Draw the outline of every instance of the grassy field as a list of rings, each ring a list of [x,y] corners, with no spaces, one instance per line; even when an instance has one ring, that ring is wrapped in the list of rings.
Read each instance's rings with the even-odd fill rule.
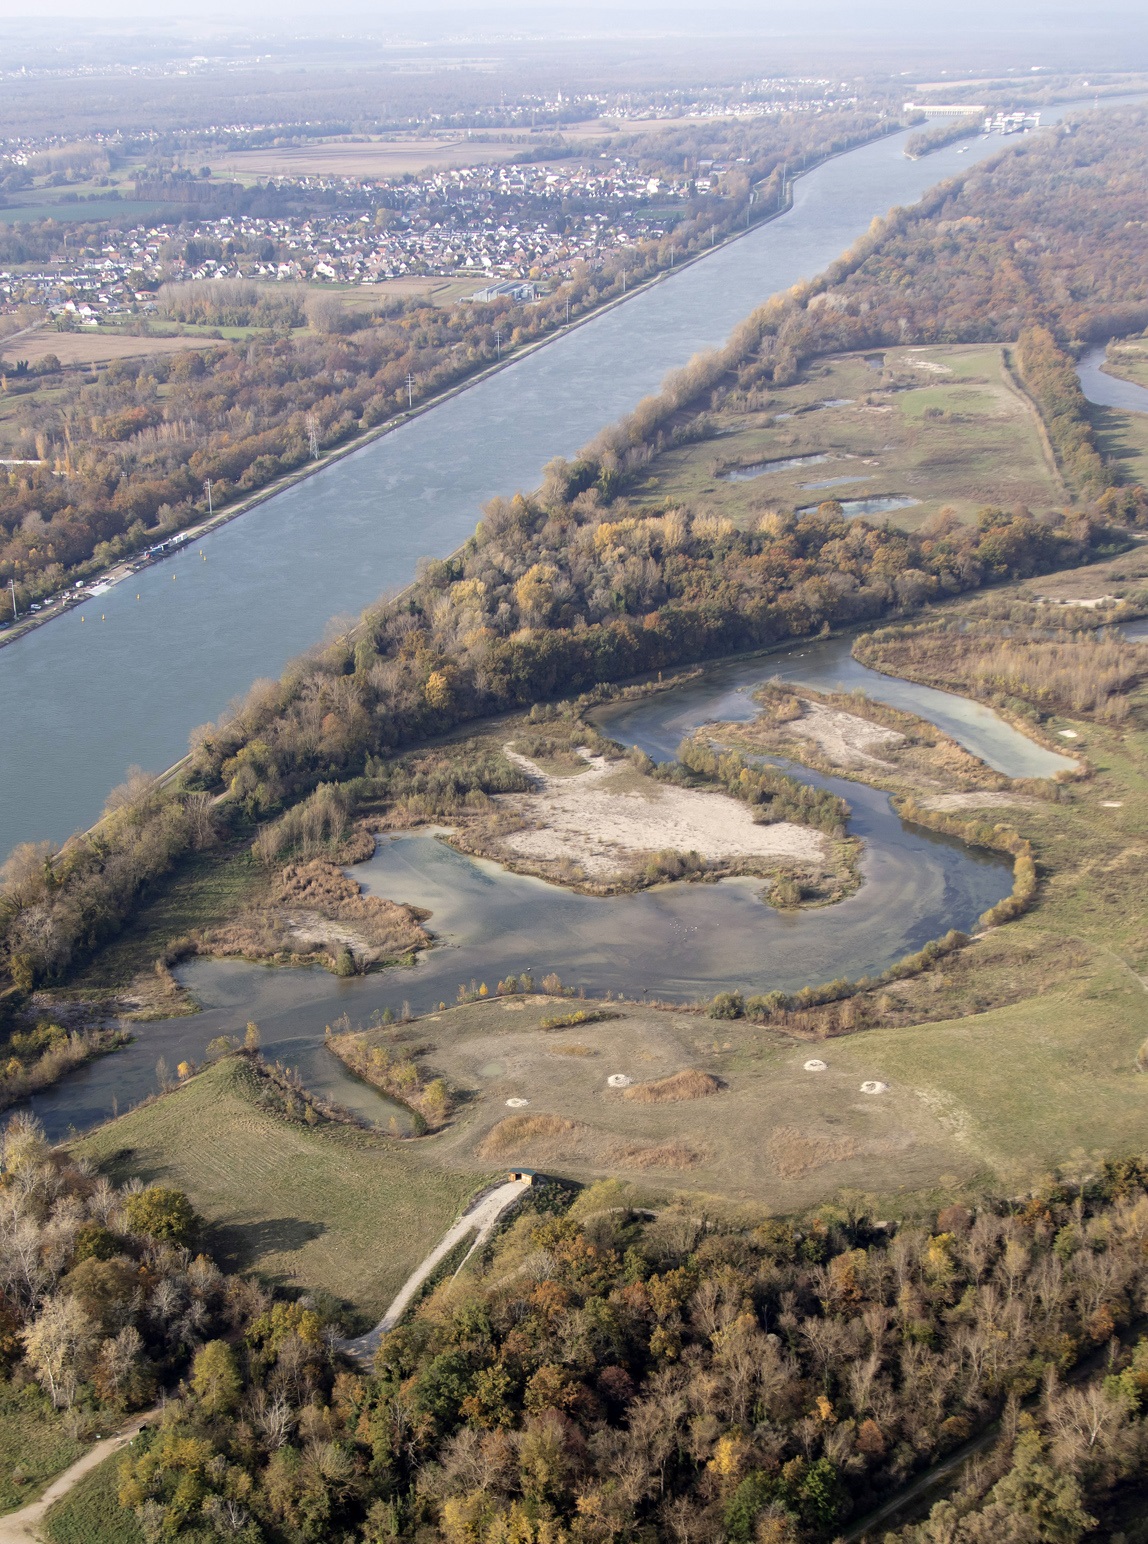
[[[1109,345],[1105,368],[1111,373],[1148,388],[1148,339],[1125,339]]]
[[[396,175],[509,159],[530,142],[528,133],[514,131],[473,140],[457,133],[396,139],[349,139],[254,150],[227,152],[216,158],[213,168],[216,177],[249,181],[268,176],[288,176],[391,177]]]
[[[231,849],[193,855],[166,879],[151,902],[140,911],[131,924],[94,958],[70,983],[65,996],[90,1000],[121,992],[131,982],[139,986],[155,975],[154,964],[172,942],[186,936],[191,930],[223,924],[267,885],[267,874],[251,858],[246,844]],[[163,1015],[173,1012],[170,1003],[164,1003]]]
[[[210,1224],[213,1250],[237,1267],[249,1267],[283,1284],[324,1290],[375,1317],[414,1266],[435,1243],[485,1176],[434,1164],[424,1142],[399,1143],[342,1126],[307,1127],[281,1118],[257,1105],[253,1078],[244,1063],[225,1059],[165,1098],[133,1111],[80,1140],[74,1148],[124,1178],[134,1174],[183,1189]]]
[[[1025,504],[1040,511],[1064,503],[1060,484],[1043,448],[1035,412],[1012,385],[999,347],[954,346],[889,350],[877,355],[844,355],[815,363],[795,386],[770,391],[766,402],[752,411],[721,410],[708,415],[713,429],[704,439],[667,451],[654,461],[634,496],[688,502],[745,524],[767,508],[801,508],[828,499],[915,498],[918,502],[888,516],[897,524],[911,528],[946,505],[970,519],[983,504]],[[826,459],[793,467],[775,466],[742,481],[729,472],[808,456]]]
[[[1119,466],[1123,481],[1132,484],[1139,483],[1148,484],[1148,413],[1128,412],[1092,405],[1089,410],[1099,449]]]
[[[64,223],[111,221],[124,225],[149,219],[172,207],[155,201],[104,198],[72,202],[38,193],[35,202],[0,205],[0,226],[51,219]]]
[[[25,360],[34,365],[49,355],[55,355],[63,365],[89,365],[106,363],[117,359],[171,353],[204,346],[211,341],[201,336],[135,335],[108,329],[92,328],[74,332],[60,332],[54,329],[42,328],[0,344],[0,356],[9,361]],[[234,330],[246,334],[246,329]]]
[[[479,1169],[497,1159],[585,1180],[617,1175],[661,1191],[689,1191],[789,1212],[815,1203],[843,1188],[870,1192],[892,1210],[946,1187],[1021,1182],[1076,1150],[1129,1151],[1143,1142],[1148,1083],[1135,1069],[1136,1050],[1148,1035],[1148,993],[1123,960],[1086,949],[1069,970],[1060,936],[1020,924],[1024,938],[996,936],[970,949],[952,976],[931,973],[918,994],[946,994],[960,1017],[914,1026],[895,1026],[811,1044],[759,1026],[625,1004],[623,1020],[551,1031],[538,1025],[556,1006],[539,1000],[492,1000],[449,1010],[411,1027],[429,1066],[467,1095],[458,1117],[428,1147],[446,1165]],[[607,1085],[614,1073],[644,1084],[687,1069],[707,1071],[724,1085],[719,1093],[678,1102],[640,1102]],[[973,1012],[978,990],[1006,992],[1024,974],[1032,985],[1047,950],[1060,960],[1041,982],[1045,990],[988,1012]],[[871,1080],[889,1085],[881,1095],[862,1094],[860,1084]],[[810,1056],[827,1061],[828,1071],[805,1071]],[[528,1099],[521,1113],[507,1110],[507,1098]]]
[[[9,1512],[35,1499],[53,1477],[81,1456],[87,1445],[68,1434],[62,1414],[52,1409],[47,1399],[34,1384],[20,1391],[6,1384],[0,1386],[0,1513]]]
[[[115,1454],[85,1476],[68,1495],[55,1504],[46,1515],[41,1531],[48,1544],[145,1544],[145,1535],[133,1512],[120,1508],[117,1501],[118,1471],[123,1455]]]

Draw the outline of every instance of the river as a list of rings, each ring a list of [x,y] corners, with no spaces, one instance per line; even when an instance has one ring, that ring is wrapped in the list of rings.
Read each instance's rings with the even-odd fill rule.
[[[860,889],[836,905],[782,915],[761,900],[762,881],[745,878],[710,884],[672,884],[610,899],[584,896],[457,852],[425,832],[382,839],[374,857],[351,871],[368,891],[427,908],[436,943],[415,965],[342,981],[320,969],[282,969],[228,960],[193,960],[176,972],[203,1007],[201,1014],[137,1026],[133,1045],[90,1064],[29,1102],[54,1140],[92,1125],[156,1091],[156,1061],[200,1060],[210,1039],[240,1032],[250,1018],[259,1023],[265,1054],[298,1069],[308,1086],[374,1120],[405,1127],[405,1114],[352,1077],[323,1047],[324,1027],[345,1015],[356,1026],[387,1009],[422,1013],[455,1000],[458,987],[531,971],[537,981],[548,972],[589,991],[693,1001],[730,986],[757,993],[877,972],[953,926],[965,930],[1012,888],[1010,862],[901,821],[885,794],[844,778],[824,777],[795,765],[787,770],[848,800],[851,833],[863,839]],[[773,675],[830,689],[863,685],[875,695],[944,723],[973,752],[1017,775],[1046,775],[1064,762],[989,713],[958,697],[878,675],[852,662],[847,637],[716,664],[678,687],[598,711],[604,730],[626,745],[638,744],[658,761],[672,756],[681,738],[708,721],[754,717],[751,689]]]
[[[146,571],[0,651],[0,854],[20,840],[63,837],[94,819],[109,789],[132,763],[159,770],[182,755],[191,728],[217,715],[258,676],[276,675],[288,658],[315,642],[334,613],[355,613],[371,600],[408,582],[421,555],[450,553],[472,532],[481,504],[495,494],[536,486],[550,457],[573,454],[595,431],[630,408],[696,351],[720,343],[740,319],[768,296],[822,269],[891,206],[916,202],[932,185],[1007,147],[1000,140],[979,138],[911,162],[902,153],[905,135],[896,135],[834,159],[797,181],[792,210],[591,321],[218,530],[181,555]]]
[[[1077,372],[1085,397],[1095,405],[1126,411],[1148,413],[1148,389],[1135,383],[1109,373],[1102,368],[1106,358],[1106,345],[1100,345],[1087,351],[1078,363]]]

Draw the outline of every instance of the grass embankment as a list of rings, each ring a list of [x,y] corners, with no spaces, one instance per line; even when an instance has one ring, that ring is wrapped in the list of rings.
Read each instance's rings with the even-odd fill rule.
[[[985,504],[1052,509],[1064,504],[1060,481],[1044,447],[1036,413],[1011,381],[999,346],[963,345],[894,349],[876,353],[833,356],[810,365],[795,385],[752,394],[748,402],[731,395],[717,410],[692,415],[682,426],[683,437],[697,437],[656,457],[633,489],[633,501],[684,502],[745,524],[767,508],[797,509],[829,499],[847,500],[902,496],[920,501],[888,515],[891,522],[911,529],[946,505],[968,520]],[[746,480],[731,479],[730,471],[818,455],[826,459],[793,467],[773,466]]]
[[[1102,454],[1119,468],[1122,481],[1126,483],[1148,485],[1148,413],[1126,412],[1111,408],[1090,406],[1089,413],[1097,445]]]
[[[169,950],[196,930],[219,926],[238,914],[268,887],[268,875],[252,858],[246,841],[236,845],[191,855],[156,887],[152,899],[138,912],[126,928],[73,977],[62,997],[87,1000],[135,995],[144,1016],[149,1008],[158,1016],[167,1017],[178,1011],[181,997],[170,978],[155,968]]]
[[[1125,339],[1109,344],[1104,367],[1106,372],[1134,383],[1148,389],[1148,339],[1142,338]]]
[[[253,1268],[269,1279],[331,1293],[370,1316],[381,1312],[407,1275],[443,1233],[477,1185],[477,1178],[429,1162],[417,1148],[339,1124],[312,1126],[292,1122],[260,1106],[255,1075],[241,1059],[226,1058],[171,1093],[78,1140],[73,1149],[123,1177],[135,1175],[183,1189],[210,1225],[217,1254],[237,1266]]]

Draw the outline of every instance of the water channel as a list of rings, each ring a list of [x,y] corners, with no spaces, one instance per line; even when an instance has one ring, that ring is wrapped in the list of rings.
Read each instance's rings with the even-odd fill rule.
[[[797,181],[792,211],[638,295],[213,533],[202,542],[0,651],[0,854],[21,840],[64,836],[94,819],[108,791],[131,763],[159,770],[181,756],[191,727],[215,716],[256,677],[277,674],[286,660],[315,641],[334,613],[350,613],[411,579],[419,556],[451,552],[472,531],[482,503],[493,495],[536,485],[549,458],[575,452],[598,428],[619,416],[697,350],[720,343],[757,302],[824,267],[892,205],[913,203],[937,182],[1009,147],[996,138],[974,140],[960,156],[955,145],[916,162],[905,159],[903,133],[841,156]]]
[[[861,889],[835,906],[782,915],[763,902],[759,879],[661,886],[638,894],[604,899],[584,896],[458,853],[426,832],[383,839],[374,857],[352,871],[367,890],[428,908],[437,944],[414,966],[342,981],[319,969],[285,970],[232,961],[194,960],[177,972],[202,1006],[201,1014],[138,1026],[134,1044],[91,1064],[30,1102],[54,1140],[94,1124],[156,1091],[156,1060],[201,1059],[208,1041],[222,1033],[239,1033],[249,1018],[259,1023],[265,1054],[298,1069],[308,1086],[385,1125],[393,1118],[403,1130],[403,1113],[349,1075],[323,1047],[324,1027],[345,1014],[356,1025],[387,1009],[424,1012],[454,1000],[459,985],[531,971],[538,980],[548,971],[590,991],[691,1001],[732,985],[754,993],[876,972],[951,927],[967,929],[1012,887],[1008,861],[901,822],[884,794],[843,778],[822,777],[794,765],[788,770],[849,800],[851,831],[864,842]],[[624,745],[639,745],[658,761],[672,757],[682,737],[706,722],[753,718],[752,688],[774,675],[826,689],[865,687],[871,695],[930,717],[993,765],[1013,775],[1046,776],[1068,762],[1025,738],[986,709],[959,697],[879,675],[852,661],[847,636],[713,665],[696,678],[650,697],[600,710],[601,727]]]
[[[1148,388],[1109,373],[1102,368],[1106,359],[1106,344],[1089,349],[1082,357],[1076,370],[1086,399],[1095,405],[1126,411],[1148,413]]]

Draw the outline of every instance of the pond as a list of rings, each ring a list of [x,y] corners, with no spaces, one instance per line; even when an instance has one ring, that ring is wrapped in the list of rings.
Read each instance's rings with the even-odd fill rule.
[[[831,458],[825,453],[811,454],[763,461],[729,469],[718,474],[720,480],[736,482],[754,480],[762,476],[799,467],[826,463]]]
[[[892,495],[852,499],[840,501],[843,514],[848,518],[877,516],[917,505],[920,501],[912,496]],[[818,505],[807,505],[798,510],[799,515],[808,513],[816,509]],[[831,486],[828,484],[811,484],[806,487]],[[865,480],[867,479],[843,479],[843,481]]]

